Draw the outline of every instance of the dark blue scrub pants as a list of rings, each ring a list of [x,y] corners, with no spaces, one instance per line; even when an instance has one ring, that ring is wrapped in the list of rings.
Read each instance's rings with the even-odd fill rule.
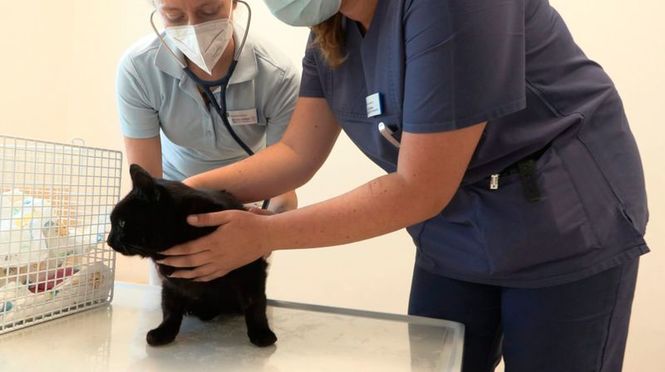
[[[450,279],[430,273],[416,267],[414,271],[409,309],[410,314],[456,321],[465,324],[465,340],[463,362],[463,372],[478,372],[493,371],[502,354],[506,365],[506,372],[588,372],[597,371],[608,372],[621,371],[638,268],[639,258],[580,281],[557,286],[533,289],[509,288],[477,284]]]

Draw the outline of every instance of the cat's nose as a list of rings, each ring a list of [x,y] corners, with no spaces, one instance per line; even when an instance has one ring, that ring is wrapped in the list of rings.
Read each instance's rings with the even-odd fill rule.
[[[106,243],[112,248],[116,249],[118,247],[116,235],[113,231],[111,231],[108,236]]]

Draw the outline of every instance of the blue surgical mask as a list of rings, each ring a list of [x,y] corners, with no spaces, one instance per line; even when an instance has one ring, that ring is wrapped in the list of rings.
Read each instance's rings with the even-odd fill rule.
[[[272,13],[276,17],[283,22],[293,26],[315,26],[325,21],[337,13],[341,6],[341,0],[263,0]]]

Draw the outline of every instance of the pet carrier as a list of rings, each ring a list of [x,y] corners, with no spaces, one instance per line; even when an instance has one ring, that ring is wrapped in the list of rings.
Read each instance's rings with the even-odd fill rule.
[[[115,261],[115,253],[105,245],[105,237],[110,227],[109,213],[120,197],[122,154],[118,151],[0,136],[0,334],[108,303],[112,297]]]

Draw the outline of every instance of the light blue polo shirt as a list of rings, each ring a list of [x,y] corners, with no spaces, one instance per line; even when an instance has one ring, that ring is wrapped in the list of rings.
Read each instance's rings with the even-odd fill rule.
[[[122,132],[125,137],[143,139],[161,136],[163,175],[166,179],[181,180],[196,174],[236,162],[248,156],[229,134],[217,112],[206,104],[193,80],[187,76],[174,58],[155,35],[141,40],[129,49],[122,58],[118,68],[117,85],[118,109]],[[250,35],[239,58],[238,64],[227,89],[227,110],[231,115],[242,114],[232,125],[241,139],[256,152],[278,141],[286,129],[298,95],[299,75],[289,58],[273,46],[255,39]],[[234,40],[241,40],[244,31],[236,24]],[[169,39],[165,39],[180,58],[184,57]],[[255,113],[256,120],[247,120],[253,118]]]

